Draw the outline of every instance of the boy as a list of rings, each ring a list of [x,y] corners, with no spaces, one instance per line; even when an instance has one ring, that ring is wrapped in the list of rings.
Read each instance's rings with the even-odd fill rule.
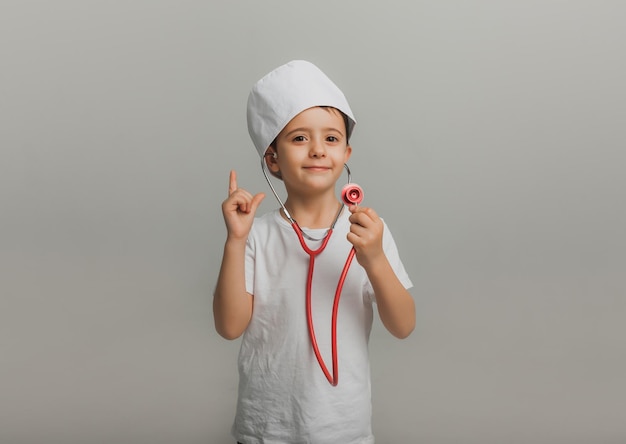
[[[348,212],[336,197],[335,187],[352,152],[349,140],[355,121],[344,95],[330,79],[312,64],[302,61],[293,61],[274,70],[256,83],[248,98],[248,128],[256,148],[269,171],[284,182],[288,194],[283,208],[255,218],[255,213],[265,194],[253,195],[238,187],[235,172],[230,173],[229,196],[221,205],[228,233],[214,298],[214,314],[216,329],[224,338],[235,339],[244,333],[238,363],[240,377],[237,410],[232,432],[237,441],[244,444],[276,443],[287,444],[368,444],[374,442],[371,427],[371,400],[368,343],[373,317],[373,301],[385,327],[396,337],[403,338],[410,334],[415,324],[415,304],[407,290],[412,284],[404,269],[392,237],[385,224],[371,208],[351,205]],[[329,384],[316,359],[307,327],[305,296],[307,283],[311,282],[311,316],[323,362],[330,362],[331,313],[336,286],[347,256],[353,247],[357,253],[345,279],[337,324],[339,384]],[[298,223],[310,249],[318,249],[329,235],[323,251],[315,258],[315,271],[311,278],[308,273],[312,258],[302,247],[285,211]]]

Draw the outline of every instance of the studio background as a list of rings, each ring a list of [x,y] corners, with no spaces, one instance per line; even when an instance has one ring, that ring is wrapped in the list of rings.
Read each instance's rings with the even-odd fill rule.
[[[389,336],[377,318],[371,341],[374,429],[378,443],[456,444],[461,443],[622,443],[626,441],[626,291],[625,180],[626,63],[624,55],[626,3],[615,1],[251,1],[229,2],[171,1],[4,1],[0,9],[0,443],[143,443],[228,443],[236,398],[238,341],[228,342],[214,332],[211,305],[225,234],[220,206],[227,193],[229,169],[237,169],[240,187],[268,193],[245,123],[245,104],[250,85],[273,68],[292,59],[308,59],[324,70],[346,93],[357,119],[351,164],[353,179],[365,188],[366,202],[387,220],[412,280],[418,320],[413,336],[401,342]],[[269,194],[260,211],[268,211],[277,205]]]

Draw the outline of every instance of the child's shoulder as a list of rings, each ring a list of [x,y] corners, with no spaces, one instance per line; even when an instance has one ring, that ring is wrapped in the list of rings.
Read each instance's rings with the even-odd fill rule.
[[[293,234],[291,226],[287,221],[283,220],[279,210],[273,210],[256,216],[249,234],[248,235],[248,245],[254,245],[258,248],[265,248],[274,243],[279,238]]]
[[[254,220],[253,227],[253,231],[260,231],[275,230],[284,225],[284,226],[289,227],[289,223],[283,219],[278,209],[275,209],[260,215],[257,215]]]

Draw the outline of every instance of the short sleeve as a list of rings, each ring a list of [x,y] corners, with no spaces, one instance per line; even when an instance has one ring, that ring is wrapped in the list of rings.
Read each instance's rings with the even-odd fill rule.
[[[386,256],[399,281],[404,287],[406,290],[414,286],[408,275],[399,255],[398,249],[390,230],[383,219],[384,228],[383,235],[383,249]],[[366,283],[365,293],[370,296],[372,301],[375,301],[374,291],[368,279]]]

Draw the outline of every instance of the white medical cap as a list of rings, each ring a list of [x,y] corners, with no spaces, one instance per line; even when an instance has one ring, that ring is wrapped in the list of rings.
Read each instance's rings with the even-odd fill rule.
[[[350,137],[356,121],[343,92],[317,67],[308,61],[296,60],[279,67],[267,74],[254,85],[248,97],[247,108],[247,119],[249,134],[260,156],[264,155],[269,146],[290,120],[303,111],[316,106],[327,106],[336,108],[345,114],[348,118],[347,137]]]

